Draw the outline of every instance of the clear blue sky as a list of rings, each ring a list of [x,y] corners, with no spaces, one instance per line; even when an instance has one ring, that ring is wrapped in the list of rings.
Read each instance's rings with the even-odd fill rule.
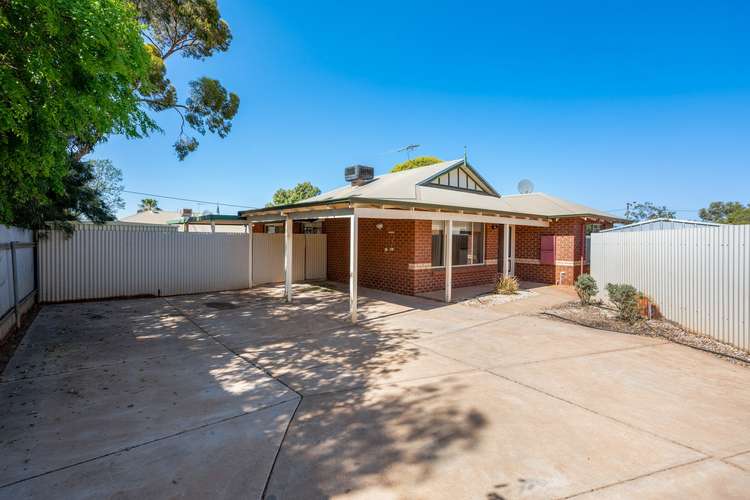
[[[714,200],[750,201],[750,1],[573,2],[342,2],[331,1],[301,2],[220,0],[219,5],[235,36],[229,51],[202,62],[181,59],[169,60],[169,74],[184,96],[188,80],[203,75],[215,77],[241,96],[240,110],[228,138],[204,136],[199,150],[180,163],[170,147],[177,137],[177,116],[168,112],[157,115],[166,133],[133,142],[115,136],[92,156],[110,159],[124,171],[125,189],[261,207],[276,189],[309,180],[325,191],[342,184],[344,166],[355,163],[371,164],[380,174],[405,157],[391,151],[410,143],[422,144],[419,153],[450,159],[460,157],[466,144],[470,161],[502,193],[515,193],[518,180],[532,178],[536,189],[606,210],[621,209],[628,200],[651,201],[681,210],[695,210]],[[162,208],[214,209],[205,205],[160,199]],[[126,213],[133,212],[141,196],[127,195]],[[695,211],[678,215],[693,218]]]

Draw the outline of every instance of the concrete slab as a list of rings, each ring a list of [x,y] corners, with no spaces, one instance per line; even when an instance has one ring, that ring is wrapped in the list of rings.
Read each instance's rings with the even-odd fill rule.
[[[276,498],[551,498],[577,493],[702,458],[698,453],[484,372],[479,374],[458,375],[304,399],[290,428],[267,491]]]
[[[448,334],[424,337],[414,341],[436,352],[479,368],[488,368],[616,350],[667,342],[662,339],[625,335],[597,330],[543,318],[538,316],[515,316]]]
[[[140,299],[134,300],[52,305],[43,307],[35,319],[10,363],[2,375],[2,381],[42,376],[111,365],[130,360],[172,355],[177,352],[195,352],[203,349],[215,347],[215,343],[196,328],[188,319],[181,316],[162,299]]]
[[[366,322],[372,328],[391,330],[399,330],[409,333],[412,339],[427,337],[452,332],[512,316],[512,312],[501,313],[484,309],[470,307],[459,304],[448,304],[426,310],[416,310],[393,316],[387,316]]]
[[[317,334],[309,338],[299,338],[267,344],[241,351],[242,355],[247,357],[298,391],[306,395],[357,387],[391,383],[471,370],[471,366],[434,353],[408,342],[408,333],[391,332],[387,333],[367,328],[366,324]]]
[[[680,500],[688,498],[696,500],[731,499],[747,499],[750,491],[750,473],[739,471],[734,467],[717,460],[705,460],[697,463],[686,465],[595,491],[590,493],[572,497],[578,500],[611,499],[620,499],[627,500],[635,498],[646,500],[650,499],[657,500],[673,499]]]
[[[24,499],[47,498],[51,496],[82,499],[121,498],[208,498],[216,499],[260,498],[285,429],[296,405],[295,400],[269,408],[234,418],[93,460],[0,489],[0,499]]]
[[[664,344],[629,350],[495,369],[497,373],[616,419],[715,456],[726,456],[750,449],[750,436],[747,432],[750,412],[750,370],[719,359],[709,354],[675,344]]]
[[[750,450],[749,452],[736,455],[725,459],[725,461],[730,463],[747,471],[750,471]]]
[[[242,359],[217,347],[213,352],[181,353],[163,358],[133,360],[108,367],[80,371],[64,375],[34,378],[0,384],[0,447],[4,451],[0,465],[0,486],[146,442],[298,397],[278,382],[271,379]]]
[[[187,310],[180,310],[185,314],[189,314],[191,319],[201,328],[233,350],[241,350],[271,342],[300,337],[308,337],[320,332],[344,327],[351,324],[337,309],[308,307],[292,304],[280,304],[278,305],[266,305],[248,309],[230,310],[194,315]]]
[[[213,313],[218,311],[234,309],[247,309],[259,306],[267,306],[271,305],[282,306],[286,304],[283,285],[263,285],[249,289],[167,297],[170,303],[184,310],[188,310],[194,315]],[[301,283],[293,285],[294,305],[318,305],[335,301],[348,300],[346,295],[339,291],[310,284]]]

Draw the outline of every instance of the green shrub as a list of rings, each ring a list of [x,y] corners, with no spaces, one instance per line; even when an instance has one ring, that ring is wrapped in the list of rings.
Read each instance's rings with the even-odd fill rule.
[[[513,276],[506,277],[501,277],[497,280],[496,285],[496,293],[508,295],[512,295],[517,293],[519,289],[519,284],[517,279]]]
[[[597,295],[598,291],[598,287],[596,282],[592,276],[586,273],[579,275],[575,282],[575,288],[582,304],[587,305],[591,303],[593,297]]]
[[[615,305],[618,310],[618,317],[632,324],[638,321],[641,317],[638,303],[639,293],[633,286],[625,284],[616,284],[608,283],[607,290],[610,299]]]

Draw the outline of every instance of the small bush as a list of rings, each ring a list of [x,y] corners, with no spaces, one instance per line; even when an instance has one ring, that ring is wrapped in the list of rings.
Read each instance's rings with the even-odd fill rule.
[[[641,317],[639,307],[639,293],[633,286],[625,284],[616,284],[608,283],[607,290],[610,299],[615,305],[618,310],[618,314],[619,318],[624,320],[631,324],[637,322]]]
[[[575,280],[575,288],[582,305],[587,305],[591,303],[593,297],[597,295],[598,291],[598,287],[596,282],[592,276],[588,274],[582,274]]]
[[[496,293],[502,294],[509,295],[517,294],[519,289],[519,284],[517,279],[513,276],[506,277],[501,277],[497,280],[496,285]]]

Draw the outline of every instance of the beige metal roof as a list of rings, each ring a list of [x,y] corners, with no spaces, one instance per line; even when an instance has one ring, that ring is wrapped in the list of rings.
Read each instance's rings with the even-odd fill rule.
[[[535,193],[498,196],[436,186],[427,183],[430,179],[443,172],[464,164],[463,158],[411,170],[377,176],[370,182],[361,186],[343,186],[299,203],[306,205],[346,200],[353,201],[407,203],[417,205],[426,205],[438,207],[455,207],[546,217],[593,216],[618,221],[623,219],[603,211],[543,193]],[[472,173],[479,175],[469,164],[468,166]]]
[[[138,223],[147,224],[155,224],[166,225],[168,221],[179,218],[181,213],[177,211],[170,211],[160,210],[154,211],[146,210],[119,219],[120,222]]]

